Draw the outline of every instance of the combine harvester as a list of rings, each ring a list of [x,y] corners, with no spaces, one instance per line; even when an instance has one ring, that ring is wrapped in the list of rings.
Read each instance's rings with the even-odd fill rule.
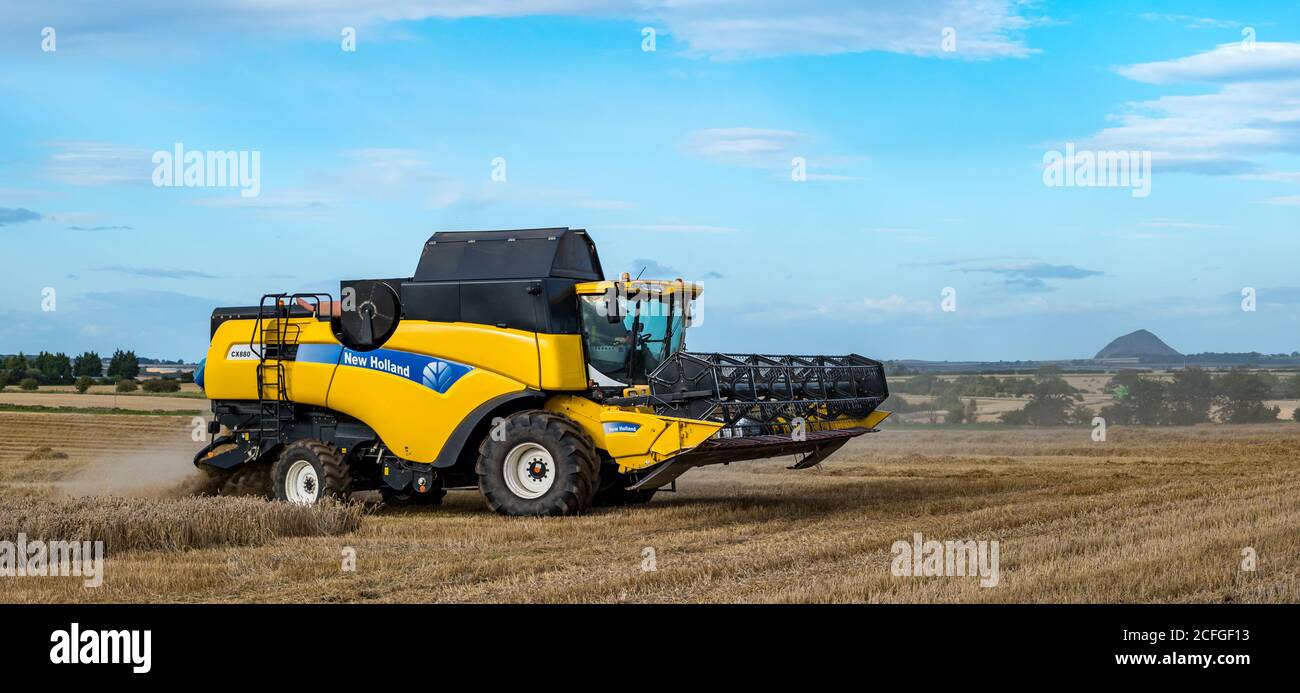
[[[242,487],[304,505],[362,490],[379,490],[388,504],[438,504],[448,488],[477,486],[493,510],[507,515],[568,515],[599,505],[642,503],[693,466],[790,455],[799,456],[792,469],[809,468],[889,415],[876,409],[889,395],[881,363],[858,356],[770,356],[687,352],[683,345],[702,287],[680,280],[605,280],[594,243],[584,230],[556,229],[437,233],[426,243],[413,278],[341,281],[340,299],[318,294],[267,294],[256,307],[218,308],[212,313],[210,345],[200,383],[212,404],[211,443],[193,459],[225,493]]]

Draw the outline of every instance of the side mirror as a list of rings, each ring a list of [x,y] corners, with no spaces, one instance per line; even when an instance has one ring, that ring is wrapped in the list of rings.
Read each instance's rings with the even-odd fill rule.
[[[604,310],[607,321],[611,324],[623,322],[618,300],[618,292],[616,288],[612,288],[604,294]]]

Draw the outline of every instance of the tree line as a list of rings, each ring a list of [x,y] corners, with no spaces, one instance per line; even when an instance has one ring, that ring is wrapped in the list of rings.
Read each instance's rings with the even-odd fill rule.
[[[966,375],[947,379],[924,373],[890,384],[895,393],[928,395],[934,398],[930,405],[915,405],[893,396],[887,406],[900,413],[930,410],[934,422],[941,411],[946,424],[974,421],[978,409],[973,397],[1028,397],[1025,407],[1001,414],[998,420],[1008,424],[1049,426],[1090,424],[1095,415],[1101,415],[1108,423],[1144,425],[1189,425],[1208,422],[1241,423],[1276,421],[1281,408],[1264,404],[1269,399],[1300,399],[1300,373],[1283,377],[1271,372],[1236,368],[1217,374],[1196,366],[1175,371],[1168,380],[1133,370],[1121,371],[1110,379],[1104,389],[1113,399],[1096,414],[1081,402],[1084,394],[1061,377],[1060,368],[1050,365],[1040,368],[1033,377],[1006,377]],[[1292,415],[1300,422],[1300,406]]]
[[[52,353],[43,351],[33,357],[20,353],[0,359],[0,389],[12,384],[31,391],[41,385],[62,385],[75,384],[80,388],[85,383],[87,388],[97,380],[104,384],[132,381],[139,376],[141,369],[139,359],[133,351],[116,350],[110,359],[106,371],[103,365],[103,359],[97,352],[87,351],[73,358],[62,352]]]
[[[1190,367],[1175,372],[1169,380],[1158,379],[1135,372],[1125,371],[1114,376],[1105,387],[1112,394],[1113,403],[1102,408],[1100,415],[1110,423],[1149,425],[1189,425],[1217,420],[1226,423],[1249,423],[1275,421],[1280,413],[1280,407],[1264,404],[1267,399],[1300,399],[1300,374],[1282,378],[1273,373],[1236,368],[1216,375],[1198,367]],[[1292,416],[1300,421],[1300,407]]]

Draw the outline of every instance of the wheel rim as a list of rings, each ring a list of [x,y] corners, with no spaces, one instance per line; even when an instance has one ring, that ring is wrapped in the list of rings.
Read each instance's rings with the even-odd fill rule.
[[[298,504],[312,504],[317,501],[320,491],[320,484],[318,475],[313,465],[308,460],[299,460],[292,463],[287,472],[285,482],[285,490],[286,500]]]
[[[504,477],[508,488],[515,495],[523,499],[534,499],[542,496],[553,486],[556,474],[554,459],[546,448],[536,443],[527,442],[517,445],[507,454],[504,464]]]

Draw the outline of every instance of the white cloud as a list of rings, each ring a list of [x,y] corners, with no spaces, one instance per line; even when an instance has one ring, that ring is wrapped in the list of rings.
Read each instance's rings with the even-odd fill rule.
[[[459,201],[463,195],[462,186],[450,177],[442,173],[418,150],[399,148],[364,148],[344,151],[344,164],[338,169],[323,175],[326,186],[341,196],[369,199],[410,200],[424,208],[435,209],[449,206]]]
[[[805,301],[772,301],[757,305],[740,306],[735,312],[743,323],[770,324],[774,322],[807,323],[831,319],[844,323],[873,324],[928,315],[937,312],[937,301],[911,299],[895,294],[880,297],[866,297],[859,299],[837,297]]]
[[[1022,14],[1027,4],[1002,0],[916,0],[909,2],[835,0],[825,1],[783,2],[779,0],[739,3],[723,0],[658,4],[644,13],[662,20],[672,34],[687,42],[692,53],[726,58],[799,54],[823,55],[869,51],[877,51],[965,59],[1024,57],[1030,53],[1019,35],[1036,21]],[[943,30],[948,26],[956,31],[956,50],[946,54],[942,49]]]
[[[1226,20],[1182,14],[1156,13],[1149,12],[1138,15],[1145,21],[1163,21],[1180,23],[1187,29],[1202,29],[1206,28],[1227,29],[1236,28],[1242,26],[1241,22],[1233,20]]]
[[[863,180],[862,176],[836,171],[860,165],[865,158],[858,155],[827,154],[819,153],[813,137],[806,133],[788,130],[746,127],[700,129],[687,134],[683,149],[688,153],[723,165],[779,171],[782,176],[788,176],[796,157],[803,158],[804,173],[806,181],[837,182],[851,182]]]
[[[892,294],[882,298],[867,297],[862,299],[862,309],[869,313],[890,315],[907,314],[927,314],[935,311],[934,302],[917,299],[907,299],[896,294]]]
[[[809,142],[811,138],[807,134],[794,131],[744,127],[700,129],[689,134],[685,146],[687,152],[722,164],[758,167],[789,166],[791,157],[796,153],[796,146]]]
[[[1257,42],[1248,48],[1242,41],[1219,45],[1210,51],[1177,59],[1143,63],[1117,68],[1119,73],[1133,80],[1155,84],[1167,84],[1191,82],[1225,82],[1270,79],[1293,79],[1300,75],[1300,43]]]
[[[143,148],[113,143],[84,141],[63,141],[47,143],[55,150],[46,162],[45,174],[57,182],[73,185],[149,184],[153,165],[150,159],[153,152]]]
[[[279,219],[312,220],[322,220],[331,218],[337,208],[338,200],[334,195],[312,190],[286,189],[265,190],[257,197],[228,196],[203,198],[192,201],[197,206],[241,209],[256,211],[260,216]]]
[[[212,0],[197,7],[146,0],[117,0],[110,2],[72,2],[49,6],[26,3],[6,3],[0,7],[0,27],[54,26],[86,40],[110,41],[128,33],[178,36],[202,31],[305,32],[337,38],[340,26],[385,28],[402,21],[479,17],[574,16],[647,23],[660,28],[685,46],[689,54],[729,59],[795,54],[821,55],[873,51],[963,59],[1022,57],[1032,52],[1023,42],[1023,31],[1041,21],[1028,15],[1033,4],[1016,0],[808,0],[793,3],[787,0],[689,0],[370,0],[361,4],[344,0]],[[942,51],[942,33],[947,26],[956,30],[956,51]],[[628,40],[639,43],[638,33]]]
[[[1119,74],[1148,84],[1207,83],[1218,85],[1211,93],[1164,96],[1148,101],[1127,104],[1127,111],[1110,117],[1117,124],[1099,131],[1080,145],[1080,149],[1151,151],[1156,171],[1178,171],[1222,175],[1260,174],[1260,158],[1266,155],[1300,153],[1300,43],[1257,43],[1252,51],[1239,44],[1225,44],[1203,53],[1171,60],[1146,63],[1118,68]]]

